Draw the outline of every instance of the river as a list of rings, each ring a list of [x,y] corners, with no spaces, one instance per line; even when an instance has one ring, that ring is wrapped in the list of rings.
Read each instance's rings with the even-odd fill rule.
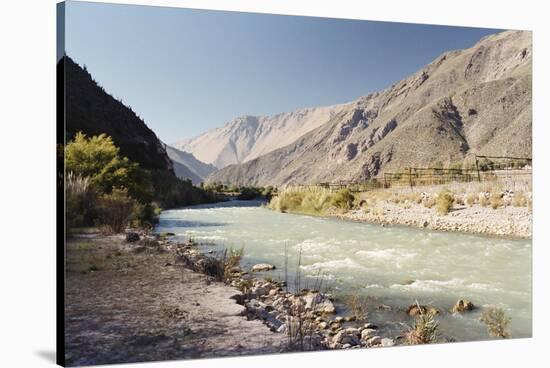
[[[353,292],[369,297],[369,320],[380,325],[387,334],[397,334],[413,322],[402,310],[414,302],[434,305],[443,311],[438,317],[443,336],[459,341],[489,339],[486,328],[478,319],[483,306],[495,305],[501,307],[511,319],[512,337],[530,337],[532,329],[531,240],[516,240],[455,233],[444,233],[400,226],[383,227],[373,224],[351,222],[337,219],[279,213],[262,207],[259,201],[233,201],[165,211],[163,211],[156,232],[172,232],[181,240],[191,237],[204,244],[201,249],[218,251],[223,247],[238,249],[244,247],[243,266],[248,267],[256,263],[272,263],[278,268],[264,275],[284,280],[285,247],[288,251],[288,275],[295,275],[300,251],[303,286],[313,286],[321,278],[325,289],[339,296],[345,296]],[[448,311],[459,298],[469,299],[480,308],[462,315],[453,315]],[[391,311],[378,307],[383,304],[391,307]],[[339,305],[342,314],[346,313],[344,305]]]

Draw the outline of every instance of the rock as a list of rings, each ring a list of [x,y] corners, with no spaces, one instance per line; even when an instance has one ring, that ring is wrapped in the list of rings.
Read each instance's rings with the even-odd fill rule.
[[[333,320],[337,323],[340,323],[344,321],[344,318],[340,316],[337,317]]]
[[[380,344],[384,347],[394,346],[395,345],[395,341],[393,339],[389,338],[382,338]]]
[[[252,267],[251,271],[254,272],[261,272],[273,270],[276,268],[274,265],[264,263],[262,264],[257,264]]]
[[[332,340],[333,344],[340,344],[344,345],[348,344],[351,346],[359,345],[360,343],[359,334],[359,330],[355,328],[347,328],[341,330],[333,336]]]
[[[452,313],[462,313],[466,311],[470,311],[474,309],[475,307],[473,303],[468,300],[464,299],[459,299],[455,304],[452,309]]]
[[[331,297],[327,294],[320,293],[316,292],[312,292],[314,293],[309,293],[303,296],[302,298],[305,303],[306,310],[314,310],[314,312],[324,314],[331,314],[335,313],[336,309],[330,298]]]
[[[324,330],[324,328],[325,330],[328,326],[327,322],[320,322],[318,326],[319,328]]]
[[[369,347],[371,346],[380,345],[382,340],[380,336],[372,336],[374,337],[370,337],[366,342]]]
[[[273,289],[269,291],[268,295],[271,296],[275,296],[278,292],[278,290],[277,289]]]
[[[375,335],[376,331],[376,330],[368,328],[367,329],[363,329],[361,332],[361,339],[365,341],[366,341],[371,337]]]
[[[261,287],[252,287],[254,288],[250,289],[250,293],[257,296],[262,296],[268,294],[269,291],[265,288]]]
[[[126,242],[127,242],[131,243],[136,242],[140,240],[140,238],[139,233],[130,231],[131,232],[127,232],[125,238]]]
[[[423,314],[437,315],[441,312],[436,308],[432,306],[421,305],[417,304],[412,304],[406,309],[406,313],[410,316],[417,316]]]
[[[366,323],[364,326],[365,329],[374,329],[374,330],[378,329],[378,326],[377,326],[372,323]]]

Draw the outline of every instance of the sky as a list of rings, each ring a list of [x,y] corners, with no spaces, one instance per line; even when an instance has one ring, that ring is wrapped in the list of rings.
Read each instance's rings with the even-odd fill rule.
[[[131,107],[166,144],[197,136],[243,115],[273,115],[306,107],[343,103],[385,88],[413,73],[445,51],[470,47],[483,37],[501,30],[398,23],[199,10],[175,8],[67,1],[65,17],[65,53],[79,64],[85,65],[94,78],[109,93]]]

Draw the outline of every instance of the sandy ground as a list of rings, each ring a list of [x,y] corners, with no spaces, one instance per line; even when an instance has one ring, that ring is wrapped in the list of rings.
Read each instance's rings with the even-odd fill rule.
[[[285,334],[272,333],[260,320],[246,320],[245,307],[238,304],[230,297],[239,293],[236,289],[221,283],[211,281],[207,276],[195,273],[174,263],[174,254],[157,247],[140,246],[126,243],[121,236],[91,235],[72,237],[67,243],[66,300],[65,316],[67,365],[83,365],[194,358],[280,352]]]
[[[494,209],[475,204],[471,207],[457,205],[446,215],[439,215],[434,208],[428,208],[416,203],[394,203],[387,201],[379,201],[374,208],[369,211],[361,209],[352,211],[342,214],[335,215],[345,219],[391,225],[399,224],[442,231],[450,231],[521,238],[532,238],[532,214],[527,207],[514,207],[510,206]]]

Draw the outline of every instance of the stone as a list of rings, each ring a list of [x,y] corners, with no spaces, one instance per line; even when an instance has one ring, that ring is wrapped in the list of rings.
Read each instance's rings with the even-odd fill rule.
[[[321,329],[326,329],[328,326],[327,322],[320,322],[318,326]]]
[[[374,330],[378,329],[378,326],[377,326],[372,323],[366,323],[364,326],[365,329],[374,329]]]
[[[436,308],[432,306],[421,305],[417,304],[412,304],[406,309],[406,313],[410,316],[416,316],[424,314],[436,315],[440,313],[440,311]]]
[[[381,341],[381,345],[384,347],[394,346],[395,345],[395,341],[393,339],[389,338],[382,338]]]
[[[140,240],[140,237],[138,233],[137,232],[129,231],[131,232],[127,232],[125,238],[126,242],[127,242],[131,243],[136,242]]]
[[[314,310],[314,312],[324,314],[331,314],[335,313],[336,309],[334,305],[330,299],[329,295],[316,292],[311,292],[313,293],[308,293],[301,298],[305,303],[305,310]]]
[[[261,263],[263,264],[257,264],[252,267],[251,271],[254,272],[261,272],[273,270],[276,268],[274,265],[269,264],[265,263]]]
[[[366,341],[367,345],[367,346],[371,346],[380,345],[382,340],[380,336],[372,336]]]
[[[366,341],[367,340],[371,337],[375,335],[376,334],[376,330],[368,328],[367,329],[363,329],[361,332],[361,339]]]
[[[459,299],[455,304],[452,309],[452,313],[462,313],[466,311],[470,311],[474,309],[474,305],[471,301],[464,299]]]

